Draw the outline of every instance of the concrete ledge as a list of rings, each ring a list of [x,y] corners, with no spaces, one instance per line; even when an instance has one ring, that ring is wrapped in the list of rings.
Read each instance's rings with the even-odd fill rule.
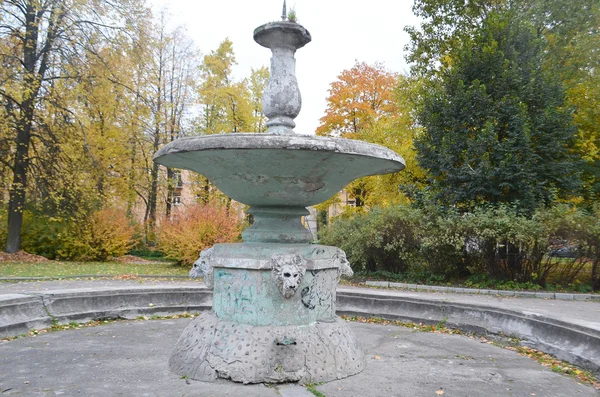
[[[501,334],[519,337],[524,345],[530,346],[600,374],[600,331],[595,329],[568,323],[536,314],[498,308],[490,306],[449,302],[408,297],[386,295],[378,291],[365,290],[337,291],[337,310],[339,314],[370,316],[430,324],[444,323],[449,327],[469,332]]]
[[[511,296],[550,299],[571,300],[585,301],[600,301],[600,294],[568,293],[541,292],[531,291],[522,291],[481,289],[454,287],[437,286],[421,285],[395,282],[377,281],[365,281],[364,285],[369,286],[380,287],[395,288],[419,291],[428,291],[473,294]]]
[[[123,318],[132,319],[142,315],[167,315],[208,310],[212,307],[212,292],[204,287],[154,287],[84,289],[53,291],[34,294],[20,294],[0,295],[0,336],[12,336],[26,333],[30,330],[49,327],[53,323],[85,322],[95,320],[114,318]]]
[[[26,333],[32,329],[47,328],[52,322],[52,318],[45,309],[41,296],[32,296],[20,294],[7,294],[5,295],[0,295],[0,336],[8,336]]]

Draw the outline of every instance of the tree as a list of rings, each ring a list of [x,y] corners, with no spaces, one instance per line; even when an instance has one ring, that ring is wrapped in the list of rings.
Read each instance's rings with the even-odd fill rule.
[[[583,160],[582,177],[584,184],[582,195],[585,204],[590,208],[600,199],[600,57],[598,53],[600,46],[600,4],[594,0],[576,0],[567,2],[559,0],[534,1],[530,12],[536,22],[536,26],[544,36],[548,44],[548,51],[545,67],[560,77],[566,89],[567,102],[574,108],[573,120],[577,128],[575,151]]]
[[[471,42],[474,38],[478,28],[490,13],[511,14],[513,18],[531,24],[537,35],[546,44],[542,61],[544,70],[558,76],[565,88],[567,103],[573,110],[573,122],[577,129],[574,150],[582,159],[582,178],[584,182],[582,197],[589,207],[600,198],[600,129],[600,85],[598,80],[600,37],[600,4],[595,0],[519,0],[515,1],[479,0],[466,2],[462,0],[416,0],[412,10],[422,19],[421,28],[411,27],[406,28],[411,38],[407,60],[411,62],[414,75],[423,77],[434,85],[438,82],[440,70],[450,66],[456,57],[454,53],[460,49],[465,42]]]
[[[204,56],[200,71],[201,82],[198,90],[201,109],[201,115],[198,121],[200,133],[207,134],[249,131],[252,126],[252,107],[250,103],[250,95],[245,81],[235,82],[232,75],[232,69],[236,62],[232,43],[229,39],[225,39],[216,50],[211,51],[209,55]]]
[[[0,93],[10,128],[14,132],[8,141],[11,155],[9,167],[12,174],[12,181],[9,188],[7,252],[15,252],[20,248],[23,214],[33,157],[42,158],[34,153],[37,141],[38,148],[55,154],[59,147],[56,143],[58,138],[40,116],[43,111],[56,111],[67,124],[72,115],[70,111],[58,101],[60,94],[55,88],[60,80],[77,80],[80,63],[84,53],[100,55],[99,46],[110,41],[116,32],[125,25],[126,18],[136,18],[146,10],[137,2],[86,2],[75,0],[28,0],[20,1],[8,0],[0,2],[0,13],[2,21],[0,28],[0,37],[3,42],[2,64],[10,70],[3,78]]]
[[[481,27],[474,32],[472,41],[465,41],[441,70],[438,86],[426,93],[417,119],[424,129],[415,142],[420,165],[428,171],[429,189],[437,200],[448,205],[457,205],[467,210],[481,203],[516,203],[524,210],[530,212],[538,206],[552,202],[557,195],[564,196],[575,191],[578,184],[577,165],[571,153],[574,131],[570,110],[566,108],[564,91],[558,78],[543,70],[544,42],[532,25],[515,17],[513,13],[490,12],[485,18]]]
[[[397,74],[389,71],[380,63],[371,66],[363,62],[357,62],[351,69],[345,70],[338,76],[338,80],[332,83],[327,101],[326,114],[320,119],[321,123],[316,131],[317,135],[349,137],[371,127],[376,123],[387,117],[392,117],[398,111],[393,96],[393,92],[397,79]]]
[[[250,77],[247,84],[250,94],[250,102],[252,107],[253,123],[252,132],[266,132],[266,117],[263,112],[262,107],[262,97],[270,76],[269,69],[264,66],[258,69],[252,68]]]
[[[410,43],[404,48],[408,51],[406,57],[412,66],[412,71],[415,76],[434,77],[437,72],[452,59],[453,50],[460,48],[461,44],[472,39],[473,34],[480,25],[485,17],[490,11],[505,9],[509,1],[504,0],[476,0],[472,1],[456,0],[415,0],[413,7],[413,13],[422,20],[420,29],[412,26],[404,27],[410,37]]]
[[[418,185],[423,177],[423,171],[416,165],[414,149],[412,143],[416,129],[412,112],[414,95],[418,81],[386,70],[383,65],[378,63],[373,66],[358,62],[353,68],[343,71],[331,85],[326,114],[321,120],[321,124],[317,130],[317,135],[340,136],[380,144],[401,154],[407,162],[407,169],[399,173],[362,178],[351,183],[347,189],[354,198],[356,207],[396,203],[406,201],[406,196],[399,191],[399,185],[404,184]]]

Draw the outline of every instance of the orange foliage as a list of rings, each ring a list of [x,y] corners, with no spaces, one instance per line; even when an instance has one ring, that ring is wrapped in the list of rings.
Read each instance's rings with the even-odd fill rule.
[[[316,131],[317,135],[350,137],[359,132],[370,127],[381,119],[395,114],[398,110],[394,98],[394,88],[397,83],[398,75],[389,71],[380,63],[371,66],[363,62],[357,62],[351,69],[345,70],[338,76],[338,80],[332,83],[329,91],[328,104],[325,115],[320,120],[321,124]]]
[[[181,263],[191,264],[198,258],[201,251],[217,243],[233,242],[239,239],[242,225],[234,211],[230,211],[225,207],[215,203],[209,203],[205,205],[199,204],[187,209],[184,213],[179,215],[171,221],[165,220],[158,231],[158,248],[164,253],[167,258],[176,260]]]

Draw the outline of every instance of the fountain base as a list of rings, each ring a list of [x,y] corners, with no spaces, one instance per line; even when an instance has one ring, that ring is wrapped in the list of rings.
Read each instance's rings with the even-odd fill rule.
[[[317,322],[301,326],[255,326],[236,322],[220,320],[214,312],[205,312],[193,321],[185,330],[177,343],[169,363],[171,370],[179,375],[202,381],[214,381],[219,378],[245,383],[262,383],[298,382],[305,383],[324,382],[347,377],[363,371],[365,365],[363,353],[345,322],[336,316],[329,322]]]

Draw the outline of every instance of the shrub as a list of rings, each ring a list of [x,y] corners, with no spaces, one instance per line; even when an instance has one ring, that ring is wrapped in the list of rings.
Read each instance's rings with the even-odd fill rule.
[[[421,212],[421,226],[419,230],[419,258],[423,268],[420,272],[432,276],[428,277],[443,276],[447,278],[466,276],[469,272],[468,267],[469,263],[466,248],[467,239],[464,234],[462,220],[459,214],[451,210],[444,211],[436,207],[425,207]]]
[[[320,233],[320,243],[341,247],[345,251],[354,270],[372,274],[403,273],[404,279],[422,281],[469,277],[472,282],[524,286],[530,289],[535,285],[546,286],[548,282],[565,287],[600,289],[600,206],[591,214],[566,205],[556,205],[552,207],[539,209],[529,216],[521,214],[514,208],[505,205],[493,206],[478,207],[473,212],[461,215],[451,210],[434,207],[415,208],[404,206],[378,208],[346,218],[336,219]],[[588,267],[591,271],[591,287],[581,286],[581,276]],[[569,249],[570,257],[555,257],[552,252],[565,247]]]
[[[233,242],[239,240],[242,227],[242,223],[234,212],[229,210],[224,206],[214,203],[210,203],[205,205],[199,204],[189,208],[185,212],[170,220],[165,220],[157,231],[158,247],[164,253],[167,258],[175,260],[183,264],[191,264],[198,258],[200,251],[217,243]]]
[[[78,259],[97,260],[104,261],[112,257],[118,257],[124,255],[134,244],[133,238],[136,229],[130,223],[124,212],[114,208],[104,208],[91,216],[86,224],[79,230],[82,235],[76,236],[71,235],[65,242],[62,249],[59,251],[59,255],[68,259]]]
[[[352,217],[335,219],[332,225],[323,229],[319,237],[322,244],[338,246],[345,251],[354,271],[374,272],[379,270],[398,273],[406,271],[410,263],[415,260],[419,245],[418,236],[421,214],[418,210],[408,206],[394,206],[386,208],[376,208],[366,213],[357,213]]]
[[[111,258],[124,255],[133,244],[133,237],[135,230],[123,211],[115,208],[105,208],[81,219],[53,217],[25,210],[24,216],[23,241],[22,246],[25,251],[53,259],[104,261]]]

